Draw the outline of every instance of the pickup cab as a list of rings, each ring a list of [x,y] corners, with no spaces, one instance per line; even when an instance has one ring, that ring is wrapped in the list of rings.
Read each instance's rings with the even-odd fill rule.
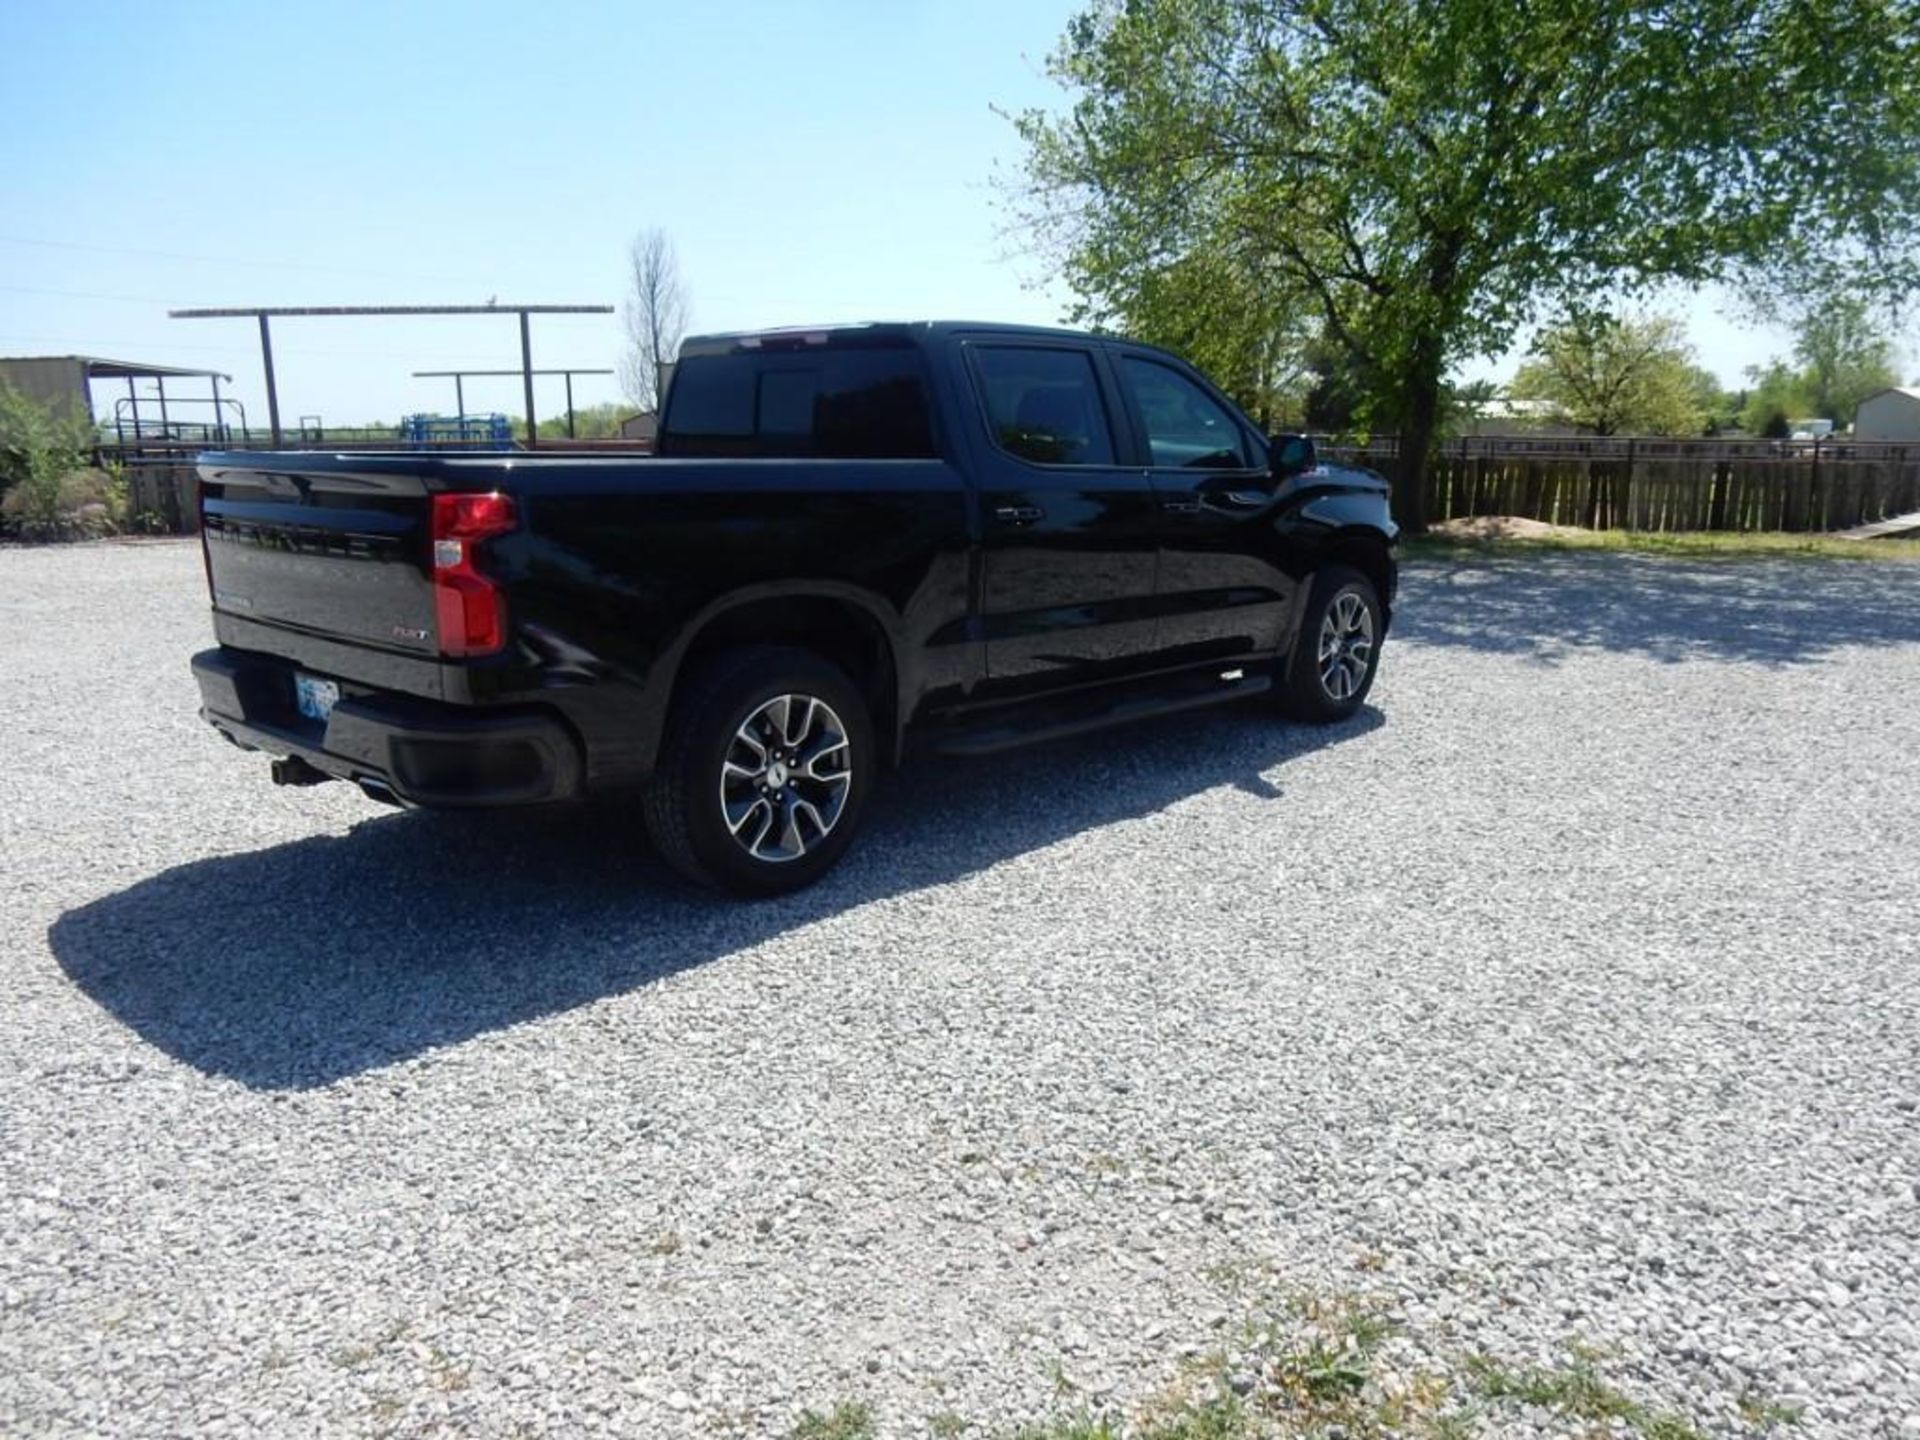
[[[1345,718],[1368,696],[1391,617],[1396,575],[1386,483],[1369,472],[1322,462],[1304,437],[1269,437],[1179,356],[1118,338],[1041,328],[928,321],[702,336],[682,346],[653,455],[215,452],[200,456],[202,536],[217,646],[192,658],[205,720],[241,747],[269,754],[279,784],[345,781],[384,803],[433,807],[505,806],[626,792],[662,858],[692,880],[754,896],[813,882],[843,855],[884,770],[921,750],[973,755],[1143,716],[1263,695],[1283,714],[1314,723]]]

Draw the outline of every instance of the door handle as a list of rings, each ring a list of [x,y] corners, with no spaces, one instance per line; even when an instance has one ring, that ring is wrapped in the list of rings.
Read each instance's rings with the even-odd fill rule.
[[[1271,504],[1274,498],[1272,494],[1266,491],[1249,489],[1233,489],[1208,493],[1210,498],[1219,502],[1230,508],[1250,510],[1263,508]]]
[[[1031,505],[999,506],[993,513],[996,520],[1006,523],[1020,525],[1032,524],[1044,518],[1044,510],[1040,507]]]
[[[1196,514],[1203,508],[1198,501],[1188,500],[1169,500],[1161,502],[1163,511],[1174,514]]]

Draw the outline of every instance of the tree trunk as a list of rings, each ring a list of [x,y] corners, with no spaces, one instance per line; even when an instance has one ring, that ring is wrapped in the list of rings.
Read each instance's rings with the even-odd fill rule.
[[[1428,524],[1426,493],[1431,457],[1439,425],[1440,380],[1438,363],[1416,359],[1408,378],[1399,439],[1399,452],[1393,499],[1394,518],[1406,533],[1424,533]],[[1415,349],[1418,356],[1430,348],[1422,344]]]

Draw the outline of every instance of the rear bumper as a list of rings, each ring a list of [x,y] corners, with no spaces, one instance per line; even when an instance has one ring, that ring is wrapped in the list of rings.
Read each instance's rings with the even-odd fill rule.
[[[548,802],[576,797],[582,785],[581,751],[569,728],[551,714],[528,709],[458,707],[346,685],[326,722],[301,717],[294,702],[292,664],[274,657],[222,648],[199,653],[190,662],[201,692],[203,718],[242,748],[299,759],[317,770],[405,804],[439,808],[476,808]]]

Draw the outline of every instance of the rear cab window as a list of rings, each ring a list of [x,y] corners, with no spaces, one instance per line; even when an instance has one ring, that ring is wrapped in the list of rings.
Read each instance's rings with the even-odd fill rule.
[[[878,347],[784,346],[682,356],[676,368],[658,444],[659,455],[685,457],[886,459],[937,459],[928,398],[919,352],[909,345]]]
[[[1090,351],[1070,348],[994,344],[973,345],[971,352],[987,419],[995,444],[1011,455],[1037,464],[1111,466],[1117,463],[1113,432]]]

